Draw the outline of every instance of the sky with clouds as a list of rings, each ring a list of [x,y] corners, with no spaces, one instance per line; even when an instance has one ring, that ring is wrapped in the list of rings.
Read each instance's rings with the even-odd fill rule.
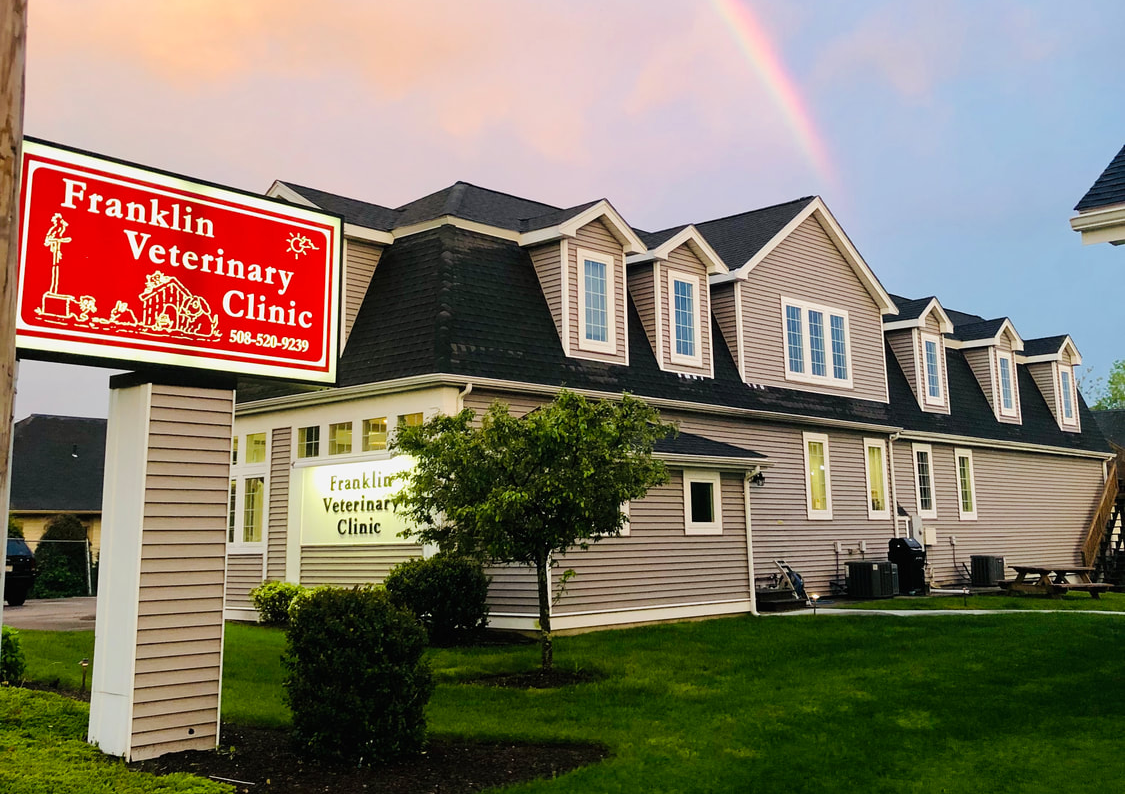
[[[605,196],[637,228],[655,229],[713,218],[815,194],[820,194],[888,291],[914,298],[936,293],[946,307],[1012,320],[1024,338],[1070,332],[1096,375],[1125,355],[1119,333],[1125,249],[1083,245],[1068,224],[1072,208],[1125,142],[1125,112],[1119,55],[1125,5],[1117,0],[988,0],[801,2],[790,0],[473,0],[380,0],[29,0],[25,134],[259,193],[278,178],[393,207],[461,180],[564,207]],[[37,413],[105,416],[108,371],[22,362],[15,418]]]

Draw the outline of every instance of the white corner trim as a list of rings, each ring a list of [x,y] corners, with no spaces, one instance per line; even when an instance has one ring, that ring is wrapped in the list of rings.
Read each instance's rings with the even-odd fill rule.
[[[727,265],[714,250],[694,225],[689,225],[650,252],[652,256],[663,259],[667,259],[671,253],[685,243],[689,245],[694,254],[702,261],[709,276],[728,273],[729,269]]]
[[[279,180],[275,180],[265,194],[268,197],[282,199],[290,203],[320,210],[323,209],[300,194],[283,182]]]

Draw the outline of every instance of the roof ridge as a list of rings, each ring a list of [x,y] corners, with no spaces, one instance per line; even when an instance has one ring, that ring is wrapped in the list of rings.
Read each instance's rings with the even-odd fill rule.
[[[289,180],[278,179],[277,182],[286,186],[300,190],[304,190],[327,195],[333,196],[339,199],[365,204],[390,212],[397,212],[400,210],[365,199],[356,198],[339,193],[301,184]]]
[[[544,202],[507,192],[485,187],[469,182],[463,180],[459,180],[449,187],[454,188],[461,186],[467,187],[510,198],[529,203],[537,204],[544,207],[548,208],[547,212],[563,210],[568,208],[551,205]]]
[[[808,202],[813,200],[818,197],[814,195],[810,195],[788,201],[762,207],[702,221],[681,224],[684,226],[691,225],[698,227],[703,225],[741,217],[802,202]],[[663,231],[674,227],[670,226]]]

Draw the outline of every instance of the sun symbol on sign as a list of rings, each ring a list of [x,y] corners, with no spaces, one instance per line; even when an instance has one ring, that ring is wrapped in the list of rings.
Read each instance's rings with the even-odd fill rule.
[[[287,241],[289,246],[286,252],[293,252],[295,259],[311,250],[318,250],[310,238],[293,231]]]

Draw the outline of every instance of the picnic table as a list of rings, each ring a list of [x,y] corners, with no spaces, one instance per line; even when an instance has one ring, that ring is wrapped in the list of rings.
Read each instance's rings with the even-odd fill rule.
[[[1027,593],[1055,597],[1060,597],[1071,591],[1086,591],[1095,599],[1099,598],[1101,592],[1110,590],[1112,586],[1108,583],[1092,582],[1090,576],[1094,569],[1090,567],[1078,566],[1048,566],[1012,565],[1011,567],[1017,574],[1016,579],[1001,583],[1009,593]]]

